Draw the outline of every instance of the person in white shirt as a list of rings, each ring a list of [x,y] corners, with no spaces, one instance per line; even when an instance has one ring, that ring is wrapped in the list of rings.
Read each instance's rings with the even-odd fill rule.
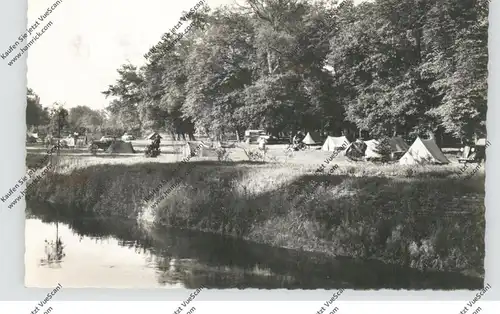
[[[266,138],[260,137],[258,141],[258,146],[260,151],[261,150],[265,151],[266,146],[267,142]]]

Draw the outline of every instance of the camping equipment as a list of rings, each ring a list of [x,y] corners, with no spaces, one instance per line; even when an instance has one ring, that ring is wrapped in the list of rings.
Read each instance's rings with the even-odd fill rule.
[[[302,141],[302,143],[306,144],[307,145],[312,145],[316,144],[316,142],[311,135],[311,134],[309,131],[306,136]]]
[[[117,140],[112,142],[106,150],[106,152],[111,153],[135,153],[135,151],[131,143],[119,140]]]
[[[337,137],[328,136],[323,145],[322,148],[323,151],[330,151],[343,150],[347,148],[350,143],[348,139],[345,136]]]
[[[418,136],[417,138],[408,150],[398,162],[403,165],[426,164],[448,164],[449,161],[444,155],[433,139],[421,139]]]

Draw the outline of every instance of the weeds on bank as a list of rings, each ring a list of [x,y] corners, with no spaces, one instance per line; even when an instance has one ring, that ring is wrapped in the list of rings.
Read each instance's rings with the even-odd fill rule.
[[[255,174],[255,179],[242,185],[245,178],[236,172],[232,178],[216,181],[194,178],[157,212],[158,222],[240,237],[277,246],[364,258],[375,258],[421,269],[452,270],[472,269],[481,274],[484,255],[484,214],[483,195],[477,195],[468,184],[439,176],[424,180],[413,175],[409,181],[401,181],[390,178],[369,177],[361,178],[351,175],[333,177],[320,175],[308,179],[300,178],[304,182],[283,182],[278,173],[267,168],[266,184]],[[196,188],[193,183],[198,180],[203,181],[204,189]],[[480,178],[476,183],[481,184]]]
[[[422,269],[460,270],[471,269],[483,274],[484,244],[484,175],[480,174],[466,181],[451,178],[456,169],[449,166],[403,167],[398,165],[346,164],[339,163],[334,175],[314,174],[316,166],[286,166],[276,163],[244,163],[227,165],[201,162],[195,165],[195,170],[160,203],[154,214],[156,223],[229,235],[271,245],[362,258],[374,258]],[[39,183],[30,197],[66,205],[68,211],[82,212],[89,211],[103,215],[122,215],[135,218],[146,204],[140,202],[164,177],[172,178],[175,164],[138,164],[134,165],[103,165],[74,170],[71,175],[56,174],[53,179]]]

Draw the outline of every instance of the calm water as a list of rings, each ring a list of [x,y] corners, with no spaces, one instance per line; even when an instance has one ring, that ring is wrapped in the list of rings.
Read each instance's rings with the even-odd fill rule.
[[[161,228],[147,232],[137,226],[135,222],[117,218],[100,219],[95,217],[57,218],[45,211],[26,220],[25,282],[27,287],[53,287],[60,283],[65,287],[96,287],[173,288],[184,287],[192,289],[203,285],[208,288],[247,288],[332,289],[343,288],[366,289],[390,288],[425,289],[452,289],[456,288],[469,289],[482,287],[482,280],[449,273],[424,273],[374,261],[359,261],[347,258],[332,258],[321,255],[279,248],[198,232]],[[61,243],[55,243],[58,236]]]

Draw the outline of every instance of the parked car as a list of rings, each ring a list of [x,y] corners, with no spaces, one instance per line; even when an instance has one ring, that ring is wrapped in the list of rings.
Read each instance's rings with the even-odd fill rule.
[[[277,137],[270,135],[260,135],[260,139],[261,138],[265,139],[267,144],[277,144],[279,143],[279,139]]]
[[[124,141],[129,141],[137,139],[135,137],[135,136],[128,134],[124,134],[121,139]]]
[[[99,140],[100,141],[93,140],[89,145],[89,150],[91,150],[91,151],[95,149],[95,150],[99,149],[103,150],[107,150],[110,145],[112,144],[113,140],[113,139],[111,140],[103,140],[105,141]]]
[[[474,145],[470,146],[465,146],[460,149],[460,153],[458,157],[458,163],[466,163],[468,162],[473,163],[480,163],[485,161],[486,155],[485,151],[488,144],[485,139],[479,139]]]
[[[267,135],[265,131],[263,130],[247,130],[245,131],[244,140],[246,142],[254,142],[258,141],[261,136],[265,136]]]
[[[100,137],[102,138],[98,141],[103,142],[111,142],[115,139],[114,137],[105,135],[106,136]]]

